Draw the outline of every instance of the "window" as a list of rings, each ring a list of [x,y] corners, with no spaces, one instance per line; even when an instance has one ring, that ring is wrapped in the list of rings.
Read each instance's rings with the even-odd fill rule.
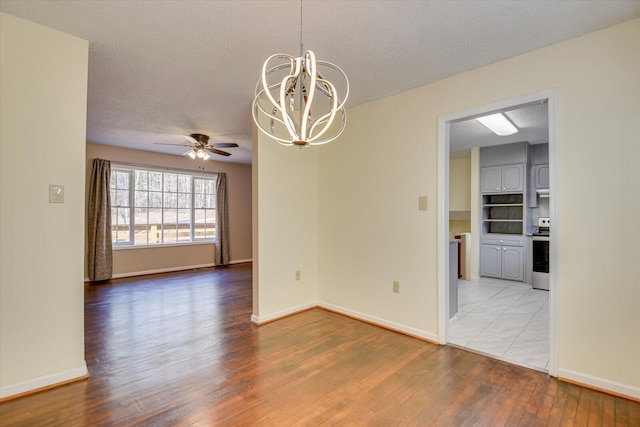
[[[171,244],[213,240],[216,232],[215,220],[216,212],[216,178],[191,174],[180,171],[159,171],[150,169],[132,168],[112,164],[110,188],[111,192],[112,242],[113,246],[152,245]]]

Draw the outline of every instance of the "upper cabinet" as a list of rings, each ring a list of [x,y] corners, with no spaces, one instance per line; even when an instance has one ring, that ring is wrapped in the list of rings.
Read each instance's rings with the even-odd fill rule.
[[[549,189],[549,164],[539,164],[534,166],[534,181],[536,189]]]
[[[524,191],[525,179],[525,164],[515,164],[513,165],[482,167],[480,180],[482,193],[516,193]]]

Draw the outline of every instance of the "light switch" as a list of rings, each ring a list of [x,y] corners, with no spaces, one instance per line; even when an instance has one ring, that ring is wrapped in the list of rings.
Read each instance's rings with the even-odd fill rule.
[[[418,201],[418,209],[421,210],[428,210],[428,197],[426,196],[419,196]]]
[[[62,185],[49,185],[49,203],[64,203],[64,186]]]

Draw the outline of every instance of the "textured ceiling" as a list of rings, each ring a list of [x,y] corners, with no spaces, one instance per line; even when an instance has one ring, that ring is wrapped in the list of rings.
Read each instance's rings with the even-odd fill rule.
[[[251,107],[255,86],[264,60],[273,53],[298,54],[300,39],[300,4],[294,1],[169,1],[0,0],[0,10],[90,40],[87,140],[94,142],[181,155],[184,149],[154,143],[183,143],[182,134],[197,132],[211,135],[214,142],[237,142],[241,147],[229,150],[234,155],[221,161],[250,162]],[[319,59],[337,63],[350,78],[351,91],[348,107],[410,89],[509,57],[616,24],[640,16],[640,1],[357,1],[303,0],[303,40],[305,48],[314,50]]]
[[[498,136],[483,125],[474,118],[451,123],[450,130],[450,150],[452,158],[469,157],[471,148],[512,143],[525,141],[533,144],[548,143],[548,104],[544,102],[520,106],[502,111],[519,130],[516,134],[505,136]]]

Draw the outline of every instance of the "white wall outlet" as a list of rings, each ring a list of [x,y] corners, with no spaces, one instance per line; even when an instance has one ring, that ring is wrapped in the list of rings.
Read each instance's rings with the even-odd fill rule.
[[[64,203],[64,186],[62,185],[49,185],[49,203]]]
[[[399,281],[393,281],[393,292],[395,293],[399,293],[399,289],[400,285]]]
[[[299,281],[301,277],[301,273],[300,270],[297,270],[295,273],[295,280],[298,281]]]
[[[428,197],[426,196],[419,196],[418,199],[418,209],[421,210],[428,210]]]

